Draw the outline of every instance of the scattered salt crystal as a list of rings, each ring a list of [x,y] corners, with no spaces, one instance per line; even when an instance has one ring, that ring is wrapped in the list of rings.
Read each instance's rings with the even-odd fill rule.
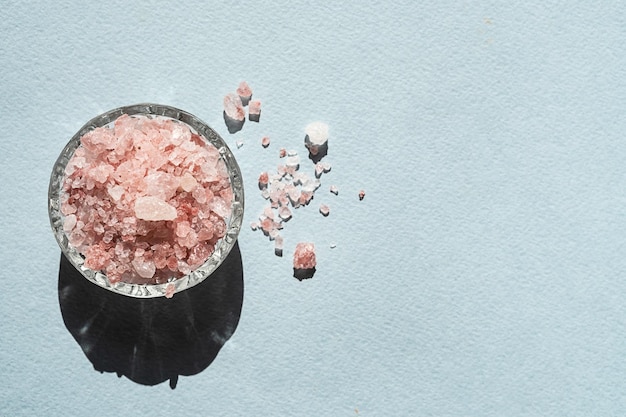
[[[244,106],[248,105],[253,93],[246,81],[241,81],[236,91],[237,95],[239,96],[243,106]]]
[[[242,146],[243,148],[244,142],[241,140],[237,140],[236,142],[236,146],[239,150]]]
[[[256,230],[259,228],[259,224],[256,222],[251,222],[250,224],[251,230],[255,231]]]
[[[319,212],[325,217],[329,215],[330,209],[327,205],[323,204],[321,204],[319,208]]]
[[[261,102],[258,100],[251,100],[249,104],[249,111],[248,109],[249,116],[249,120],[252,121],[257,122],[260,120],[261,108]]]
[[[270,142],[270,138],[268,136],[264,136],[261,141],[262,146],[265,148],[267,148],[269,146]]]
[[[300,162],[300,157],[296,154],[294,155],[289,155],[286,159],[285,164],[287,167],[294,168],[298,169]]]
[[[279,208],[278,214],[281,219],[285,221],[288,221],[292,216],[291,210],[286,206],[283,206]]]
[[[168,220],[173,220],[177,217],[176,209],[172,206],[158,197],[150,196],[144,196],[136,199],[134,207],[135,216],[139,219],[151,221]]]
[[[338,189],[335,185],[331,185],[330,188],[330,192],[336,195],[338,195]]]
[[[284,245],[284,241],[283,237],[279,234],[278,233],[275,237],[275,246],[274,244],[275,250],[275,255],[281,257],[282,257]]]
[[[315,175],[317,178],[321,177],[322,173],[324,172],[324,168],[321,162],[318,162],[315,166]]]
[[[302,242],[297,244],[295,249],[293,261],[293,265],[294,269],[310,269],[315,267],[316,265],[315,247],[313,243],[308,243]]]
[[[359,200],[363,200],[365,196],[365,192],[364,190],[360,190],[358,195],[359,199]]]
[[[323,172],[326,173],[330,172],[330,171],[332,167],[330,163],[328,162],[322,162],[321,165],[322,163]]]
[[[328,141],[329,131],[328,125],[322,122],[315,122],[308,124],[305,128],[305,132],[307,136],[310,143],[315,146],[319,146],[323,145]]]
[[[270,240],[272,240],[276,238],[278,236],[279,232],[277,228],[274,228],[270,230],[269,234]]]
[[[336,248],[337,244],[333,242],[334,243],[330,243],[330,248],[332,249]]]
[[[223,101],[224,107],[224,111],[227,117],[234,120],[239,121],[243,121],[245,118],[245,111],[243,107],[242,100],[237,94],[230,93],[225,96]]]
[[[268,174],[267,172],[262,172],[259,177],[258,182],[260,188],[264,188],[267,187],[269,179]]]
[[[279,158],[284,158],[286,156],[287,152],[285,148],[281,148],[279,151]]]

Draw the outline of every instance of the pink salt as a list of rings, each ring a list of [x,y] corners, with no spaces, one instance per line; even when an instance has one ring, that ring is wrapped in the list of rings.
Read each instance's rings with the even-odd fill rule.
[[[338,189],[335,185],[331,185],[330,188],[330,192],[333,194],[338,195]]]
[[[243,105],[247,105],[253,93],[250,87],[247,83],[246,81],[241,81],[236,91],[237,94],[240,98],[243,104]]]
[[[251,100],[249,104],[249,109],[248,111],[250,115],[260,115],[261,109],[261,102],[258,100]]]
[[[267,148],[270,144],[270,138],[268,136],[264,136],[261,141],[262,146],[265,148]]]
[[[241,98],[236,94],[230,93],[225,96],[223,101],[224,109],[226,116],[233,120],[242,121],[245,119],[245,111],[242,102]]]
[[[319,208],[319,212],[324,216],[328,216],[330,212],[330,208],[326,205],[325,204],[321,204]]]
[[[112,284],[122,281],[131,283],[154,284],[162,283],[173,277],[179,278],[204,262],[212,252],[216,242],[224,236],[226,230],[224,218],[229,215],[232,202],[232,191],[226,167],[216,148],[191,131],[187,125],[168,118],[123,115],[110,125],[95,129],[81,138],[81,144],[68,163],[61,197],[64,226],[70,244],[85,256],[85,267],[104,271]]]
[[[302,242],[297,244],[295,250],[293,260],[293,267],[296,269],[310,269],[316,267],[316,262],[315,247],[313,243],[306,243]]]
[[[363,200],[365,196],[365,192],[364,190],[360,190],[358,195],[359,199],[359,200]]]
[[[285,148],[281,148],[279,151],[279,156],[280,158],[284,158],[287,154],[287,152]]]
[[[166,298],[172,298],[175,292],[175,286],[171,283],[170,283],[166,286],[165,293],[166,294],[164,294]]]

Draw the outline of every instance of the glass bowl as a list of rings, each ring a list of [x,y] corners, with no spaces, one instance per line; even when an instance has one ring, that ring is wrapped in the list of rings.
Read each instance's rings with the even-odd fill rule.
[[[64,255],[85,278],[101,287],[119,294],[141,298],[160,297],[187,289],[201,282],[211,275],[226,258],[235,244],[242,224],[244,207],[244,191],[241,172],[232,152],[221,137],[205,123],[188,112],[170,106],[148,103],[117,108],[97,116],[89,121],[73,136],[62,151],[53,168],[49,184],[48,199],[49,218],[56,239]],[[216,243],[213,252],[203,264],[188,274],[178,278],[172,276],[167,282],[158,284],[135,284],[124,282],[111,283],[104,272],[90,269],[84,265],[85,257],[74,247],[70,243],[63,226],[64,217],[61,211],[61,205],[66,166],[81,143],[81,137],[96,128],[109,125],[122,115],[155,117],[160,116],[184,123],[190,128],[191,132],[199,135],[209,144],[217,148],[221,159],[225,164],[229,177],[233,196],[230,214],[224,219],[226,223],[225,235]]]

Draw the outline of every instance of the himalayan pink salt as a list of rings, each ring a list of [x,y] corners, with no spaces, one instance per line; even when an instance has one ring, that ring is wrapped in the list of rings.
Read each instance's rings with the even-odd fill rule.
[[[239,85],[236,91],[236,92],[240,99],[243,105],[244,106],[248,105],[253,93],[246,81],[242,81]]]
[[[287,154],[287,152],[285,148],[281,148],[279,151],[279,158],[284,158]]]
[[[329,215],[330,211],[330,210],[329,206],[325,205],[326,204],[321,204],[319,208],[319,212],[325,217]]]
[[[261,102],[258,100],[253,100],[249,102],[249,107],[248,111],[249,115],[249,119],[250,121],[259,122],[260,118],[261,110]]]
[[[259,224],[256,222],[251,222],[250,224],[251,230],[255,231],[256,230],[259,228]]]
[[[324,172],[324,168],[321,162],[318,162],[315,166],[315,174],[316,178],[320,178],[323,172]]]
[[[69,241],[85,258],[85,267],[105,272],[111,284],[121,282],[144,284],[158,284],[167,282],[172,278],[179,278],[204,263],[226,231],[226,218],[230,213],[233,195],[227,170],[218,150],[182,123],[165,117],[152,117],[123,115],[109,125],[92,130],[81,138],[81,144],[68,162],[61,197],[61,210],[65,217],[63,226]]]
[[[134,212],[137,219],[153,221],[164,220],[174,220],[177,216],[176,208],[172,206],[162,199],[152,196],[146,196],[142,197],[138,197],[135,202],[134,208]]]
[[[316,262],[315,247],[313,243],[308,243],[302,242],[297,244],[295,250],[293,260],[293,265],[294,269],[311,269],[316,266]]]
[[[259,187],[263,188],[267,187],[269,179],[268,173],[266,172],[262,172],[259,177],[258,181]]]
[[[270,138],[268,136],[264,136],[261,141],[262,146],[265,148],[267,148],[270,144]]]
[[[330,188],[330,192],[333,194],[338,195],[338,189],[335,185],[331,185]]]
[[[278,233],[275,237],[274,241],[275,255],[281,257],[282,257],[284,246],[284,241],[283,237],[279,234]]]
[[[245,118],[245,112],[241,98],[237,94],[229,93],[224,98],[223,103],[224,107],[224,111],[227,117],[234,120],[239,121],[243,121]]]
[[[166,294],[164,294],[166,298],[172,298],[175,292],[175,288],[174,284],[170,283],[166,286],[165,293]]]
[[[292,213],[290,209],[286,206],[281,206],[279,209],[278,214],[280,218],[284,221],[288,221],[292,217]]]
[[[363,200],[365,196],[365,192],[364,190],[360,190],[358,196],[360,198],[358,199],[362,201]]]

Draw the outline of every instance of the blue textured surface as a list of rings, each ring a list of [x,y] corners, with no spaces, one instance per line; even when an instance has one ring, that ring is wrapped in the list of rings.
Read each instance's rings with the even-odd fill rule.
[[[144,415],[419,416],[602,416],[626,414],[626,253],[625,177],[626,17],[622,2],[528,2],[514,7],[493,2],[397,2],[384,8],[367,1],[320,6],[294,1],[271,4],[243,1],[214,5],[147,2],[86,5],[82,2],[58,2],[7,2],[0,9],[0,161],[3,166],[0,255],[3,266],[0,300],[0,415],[13,416]],[[301,149],[304,125],[318,119],[331,125],[330,160],[334,168],[322,182],[339,186],[340,195],[318,194],[314,203],[328,202],[333,212],[325,219],[312,207],[298,212],[285,231],[286,257],[275,258],[270,242],[246,228],[240,236],[246,286],[240,326],[212,365],[199,375],[182,378],[174,392],[165,383],[151,388],[95,371],[62,323],[57,297],[58,249],[49,227],[46,206],[48,177],[59,151],[86,120],[113,107],[147,101],[177,106],[199,116],[221,132],[230,144],[241,138],[246,144],[235,152],[247,180],[246,225],[260,213],[264,203],[254,185],[259,172],[274,167],[278,147]],[[228,135],[221,116],[221,98],[245,78],[263,102],[261,124],[248,123],[238,135]],[[290,258],[294,243],[310,239],[318,245],[319,268],[313,280],[300,282],[290,277]],[[265,151],[258,142],[267,133],[273,141]],[[368,193],[361,203],[355,196],[361,187]]]

